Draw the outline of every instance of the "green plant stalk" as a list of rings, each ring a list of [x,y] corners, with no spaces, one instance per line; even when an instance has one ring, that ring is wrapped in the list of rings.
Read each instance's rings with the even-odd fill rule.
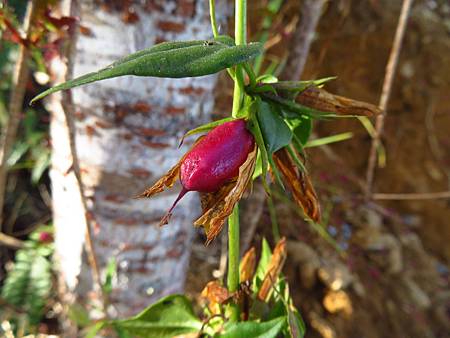
[[[278,243],[280,239],[280,234],[279,227],[277,219],[276,211],[272,195],[268,195],[267,198],[267,203],[269,208],[269,212],[272,226],[272,234],[274,238],[275,243]]]
[[[209,0],[210,15],[211,25],[213,33],[214,38],[215,38],[219,35],[217,25],[215,11],[215,0]]]
[[[227,285],[230,292],[236,292],[239,287],[239,249],[240,245],[239,236],[239,208],[237,203],[228,221],[228,264]],[[236,45],[242,45],[246,44],[246,13],[247,5],[246,0],[235,0],[235,39]],[[233,108],[232,113],[233,117],[236,116],[240,109],[244,90],[244,79],[242,66],[238,65],[236,68],[236,76],[234,80],[235,84],[233,98]],[[237,304],[232,304],[230,307],[230,321],[239,321],[239,308]]]
[[[236,45],[246,45],[247,14],[247,0],[235,0],[235,41]],[[236,116],[240,108],[244,91],[244,77],[242,65],[236,65],[236,71],[235,84],[233,96],[233,104],[232,115]]]
[[[239,287],[239,248],[240,244],[239,223],[239,207],[237,203],[231,215],[228,220],[228,241],[229,245],[228,250],[228,266],[227,283],[229,291],[233,293],[237,291]],[[239,321],[239,308],[237,304],[232,304],[230,307],[230,321]]]

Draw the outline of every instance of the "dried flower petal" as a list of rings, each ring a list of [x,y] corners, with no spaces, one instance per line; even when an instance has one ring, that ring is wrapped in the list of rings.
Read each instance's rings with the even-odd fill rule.
[[[286,148],[283,148],[272,155],[276,165],[284,177],[286,185],[289,187],[293,195],[295,201],[302,209],[306,216],[307,216],[316,223],[320,223],[321,214],[317,196],[310,180],[306,172],[299,171],[298,169],[292,160]]]
[[[209,281],[201,293],[201,297],[207,299],[209,303],[208,306],[212,313],[215,313],[217,309],[217,305],[221,305],[228,301],[231,297],[230,292],[229,294],[228,289],[220,285],[218,281]]]
[[[241,283],[244,283],[251,280],[253,277],[255,271],[256,265],[256,252],[255,247],[253,247],[247,251],[243,257],[241,261],[240,270],[240,279]]]
[[[287,255],[286,252],[286,237],[282,237],[275,247],[266,273],[262,284],[260,289],[258,293],[258,298],[262,301],[266,301],[272,290],[274,285],[275,284],[284,264]]]
[[[153,185],[140,194],[135,197],[136,199],[143,198],[149,198],[156,194],[163,192],[167,188],[171,188],[179,177],[180,168],[183,161],[189,152],[204,136],[202,136],[197,139],[193,145],[178,162],[175,166],[174,166],[162,177]]]
[[[381,109],[374,105],[364,102],[354,100],[344,97],[332,94],[321,88],[315,87],[311,87],[300,93],[296,99],[297,102],[301,104],[321,111],[330,112],[334,112],[339,115],[347,115],[370,116],[381,114]]]
[[[197,226],[203,226],[205,229],[207,240],[206,244],[209,244],[220,232],[223,227],[224,223],[228,216],[230,216],[236,203],[240,200],[252,178],[253,173],[255,166],[257,149],[255,146],[253,150],[248,156],[246,161],[240,166],[237,181],[225,185],[217,192],[210,194],[204,194],[202,203],[204,206],[203,213],[193,224]]]

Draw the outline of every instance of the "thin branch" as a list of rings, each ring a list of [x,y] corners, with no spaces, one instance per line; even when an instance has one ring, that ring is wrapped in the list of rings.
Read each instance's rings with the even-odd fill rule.
[[[304,67],[306,63],[310,48],[322,11],[323,7],[327,0],[305,0],[303,3],[300,24],[295,31],[291,45],[295,46],[291,52],[290,52],[286,67],[283,72],[282,78],[288,78],[292,80],[298,80],[303,72]]]
[[[366,200],[369,200],[372,194],[374,176],[376,161],[376,151],[380,141],[380,137],[383,131],[387,105],[390,97],[394,78],[405,32],[413,1],[414,0],[404,0],[403,3],[393,43],[388,62],[386,66],[385,75],[379,105],[383,112],[383,113],[377,116],[375,128],[375,134],[372,140],[371,148],[369,154],[368,165],[366,175]]]
[[[374,193],[371,197],[375,200],[422,200],[441,199],[445,199],[450,198],[450,191],[442,191],[444,192],[421,193]]]
[[[82,180],[80,165],[77,153],[76,144],[76,130],[74,116],[75,109],[70,91],[63,91],[61,103],[67,125],[70,151],[72,159],[72,168],[79,189],[82,206],[84,213],[84,218],[86,230],[86,251],[94,282],[97,286],[103,304],[105,315],[107,314],[107,308],[109,300],[102,287],[101,278],[93,237],[93,230],[92,220],[89,214],[84,184]],[[67,58],[67,71],[64,77],[63,82],[72,77],[73,69],[73,57],[76,51],[76,43],[77,37],[74,30],[70,34],[70,41],[62,51],[62,55]],[[72,0],[70,15],[73,15],[75,5]]]
[[[29,72],[28,66],[29,52],[28,48],[24,44],[20,44],[18,57],[16,62],[12,81],[9,105],[9,116],[8,121],[2,133],[2,137],[0,147],[0,232],[3,224],[3,208],[5,196],[8,167],[7,162],[15,141],[22,111],[22,108]],[[31,23],[36,11],[36,6],[35,1],[29,1],[25,18],[23,24],[23,29],[25,32],[25,39],[28,39],[31,32]]]
[[[5,234],[0,232],[0,244],[11,248],[18,249],[22,248],[24,245],[24,243],[20,240],[16,238]]]

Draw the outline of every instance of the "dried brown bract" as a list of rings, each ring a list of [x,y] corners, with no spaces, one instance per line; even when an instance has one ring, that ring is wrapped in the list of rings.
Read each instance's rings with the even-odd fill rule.
[[[295,201],[302,209],[305,215],[316,223],[320,223],[321,215],[319,202],[316,193],[308,176],[307,173],[299,170],[291,158],[286,148],[283,148],[273,154],[273,158],[277,166],[284,177],[285,184],[288,186],[292,193]]]
[[[381,114],[381,109],[374,105],[364,102],[354,100],[345,97],[332,94],[321,88],[312,86],[302,92],[297,96],[296,101],[302,105],[326,112],[333,112],[339,115],[346,115],[367,116],[369,117]]]
[[[231,297],[230,293],[228,291],[224,286],[220,285],[218,281],[210,281],[201,292],[201,297],[202,297],[208,300],[208,307],[213,314],[217,313],[219,309],[218,309],[217,305],[221,305],[227,302]]]
[[[242,197],[252,178],[252,175],[255,167],[257,148],[255,147],[252,152],[248,155],[247,160],[243,163],[239,169],[239,175],[235,181],[225,185],[218,191],[214,193],[210,193],[202,194],[202,201],[203,213],[194,223],[194,225],[204,227],[207,238],[206,244],[209,244],[221,231],[226,220],[231,214],[235,205]]]
[[[258,298],[262,301],[266,301],[270,295],[273,288],[281,271],[287,256],[286,245],[286,239],[284,236],[277,244],[274,250],[266,273],[262,284],[260,289],[258,293]]]
[[[240,279],[241,283],[244,283],[248,281],[251,281],[254,275],[256,266],[256,252],[255,247],[252,247],[246,252],[241,261],[240,270]]]

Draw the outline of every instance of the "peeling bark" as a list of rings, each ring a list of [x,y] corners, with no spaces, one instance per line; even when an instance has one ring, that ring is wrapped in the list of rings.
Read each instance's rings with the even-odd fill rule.
[[[118,272],[110,299],[115,310],[109,314],[123,316],[133,314],[162,296],[183,291],[192,235],[192,221],[199,211],[198,200],[193,196],[187,196],[174,213],[169,226],[158,228],[158,222],[178,192],[176,188],[151,200],[136,200],[131,198],[154,182],[172,166],[189,146],[177,149],[179,139],[185,131],[209,120],[213,102],[213,91],[217,76],[207,76],[202,78],[173,80],[152,78],[126,77],[108,80],[74,89],[72,95],[75,109],[76,145],[91,218],[95,226],[94,240],[101,272],[112,257],[117,260]],[[131,21],[130,15],[91,1],[83,1],[80,10],[82,33],[78,36],[73,66],[73,76],[78,76],[105,66],[125,55],[166,40],[203,39],[211,36],[207,2],[179,0],[178,1],[150,2],[133,6],[134,14]],[[63,279],[72,298],[82,302],[98,298],[92,289],[92,279],[83,249],[85,240],[84,216],[74,175],[70,172],[71,160],[66,124],[59,96],[53,96],[51,105],[53,113],[51,127],[53,154],[51,174],[56,235],[56,249]],[[52,68],[59,68],[64,63],[58,62]]]

